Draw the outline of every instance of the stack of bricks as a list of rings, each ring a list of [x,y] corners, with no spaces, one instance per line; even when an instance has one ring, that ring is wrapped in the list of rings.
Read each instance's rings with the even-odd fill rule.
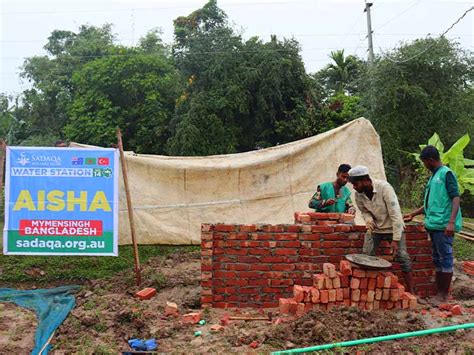
[[[312,287],[308,286],[294,285],[292,298],[279,298],[280,314],[295,314],[299,316],[313,309],[326,310],[339,306],[345,306],[356,307],[366,310],[381,309],[385,310],[396,309],[415,309],[417,305],[417,298],[405,290],[404,286],[398,282],[398,277],[390,272],[383,272],[353,268],[347,260],[341,260],[338,273],[334,264],[328,263],[323,263],[323,274],[314,274]]]
[[[350,214],[344,213],[332,213],[310,212],[294,212],[294,218],[295,224],[306,224],[328,226],[332,226],[338,224],[354,223],[355,216]]]

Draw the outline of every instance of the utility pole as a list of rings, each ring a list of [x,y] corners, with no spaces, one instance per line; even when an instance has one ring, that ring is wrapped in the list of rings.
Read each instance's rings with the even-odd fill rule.
[[[370,11],[370,7],[374,4],[372,3],[367,3],[366,1],[364,12],[366,12],[367,16],[367,24],[368,36],[367,34],[368,40],[368,53],[369,51],[368,57],[368,61],[369,65],[373,63],[374,57],[373,47],[372,34],[371,18]]]

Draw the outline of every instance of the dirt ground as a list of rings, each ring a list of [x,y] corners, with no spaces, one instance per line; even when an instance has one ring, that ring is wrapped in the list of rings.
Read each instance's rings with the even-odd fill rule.
[[[176,302],[182,314],[199,309],[200,291],[199,281],[200,273],[200,259],[198,253],[173,254],[165,259],[159,258],[151,259],[143,268],[143,287],[155,287],[159,293],[150,300],[140,301],[133,296],[138,289],[134,285],[133,273],[129,271],[117,275],[112,278],[88,282],[77,295],[77,305],[55,334],[52,354],[113,354],[130,350],[126,341],[131,338],[157,338],[159,352],[172,353],[268,353],[273,351],[403,332],[435,327],[472,322],[474,315],[474,300],[471,292],[474,288],[474,278],[459,274],[454,285],[454,293],[457,302],[463,305],[466,311],[462,316],[447,316],[446,312],[432,309],[414,311],[376,311],[368,312],[350,308],[333,309],[329,312],[313,311],[298,319],[289,317],[283,318],[276,324],[277,310],[227,310],[209,309],[203,311],[202,316],[207,322],[204,326],[183,324],[181,318],[165,317],[163,311],[166,301]],[[344,353],[391,354],[395,353],[418,354],[457,354],[474,353],[474,329],[441,335],[387,342],[337,350]],[[34,323],[31,312],[9,305],[0,305],[0,350],[6,343],[10,347],[8,352],[17,354],[28,353],[26,346],[18,346],[19,342],[32,346]],[[211,331],[211,326],[219,323],[225,313],[232,315],[265,315],[270,311],[274,313],[274,321],[233,321],[218,332]],[[195,331],[201,331],[201,336],[195,336]]]

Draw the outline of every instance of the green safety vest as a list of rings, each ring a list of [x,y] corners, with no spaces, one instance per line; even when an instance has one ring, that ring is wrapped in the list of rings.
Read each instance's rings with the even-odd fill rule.
[[[425,217],[424,223],[427,230],[431,230],[444,231],[450,219],[452,210],[452,201],[448,194],[446,187],[446,174],[449,172],[453,172],[447,166],[442,166],[431,176],[427,184],[425,191],[424,203]],[[461,209],[459,209],[455,221],[455,231],[460,231],[462,227],[462,220]]]
[[[344,213],[346,210],[346,202],[350,197],[351,194],[349,189],[345,185],[340,188],[338,199],[335,195],[335,190],[334,186],[332,182],[327,182],[329,183],[324,183],[320,185],[321,197],[322,200],[326,200],[332,198],[336,200],[334,205],[324,207],[320,209],[321,212],[336,213]]]

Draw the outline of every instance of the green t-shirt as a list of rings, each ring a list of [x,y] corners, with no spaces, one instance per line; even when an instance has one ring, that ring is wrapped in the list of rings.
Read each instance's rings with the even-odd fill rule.
[[[317,212],[338,213],[343,213],[353,206],[351,199],[351,195],[350,191],[346,186],[342,186],[339,190],[338,195],[336,196],[334,184],[333,182],[330,182],[319,185],[316,192],[311,199],[309,203],[309,207],[316,210]],[[329,199],[335,199],[335,204],[331,205],[326,205],[326,201]]]

